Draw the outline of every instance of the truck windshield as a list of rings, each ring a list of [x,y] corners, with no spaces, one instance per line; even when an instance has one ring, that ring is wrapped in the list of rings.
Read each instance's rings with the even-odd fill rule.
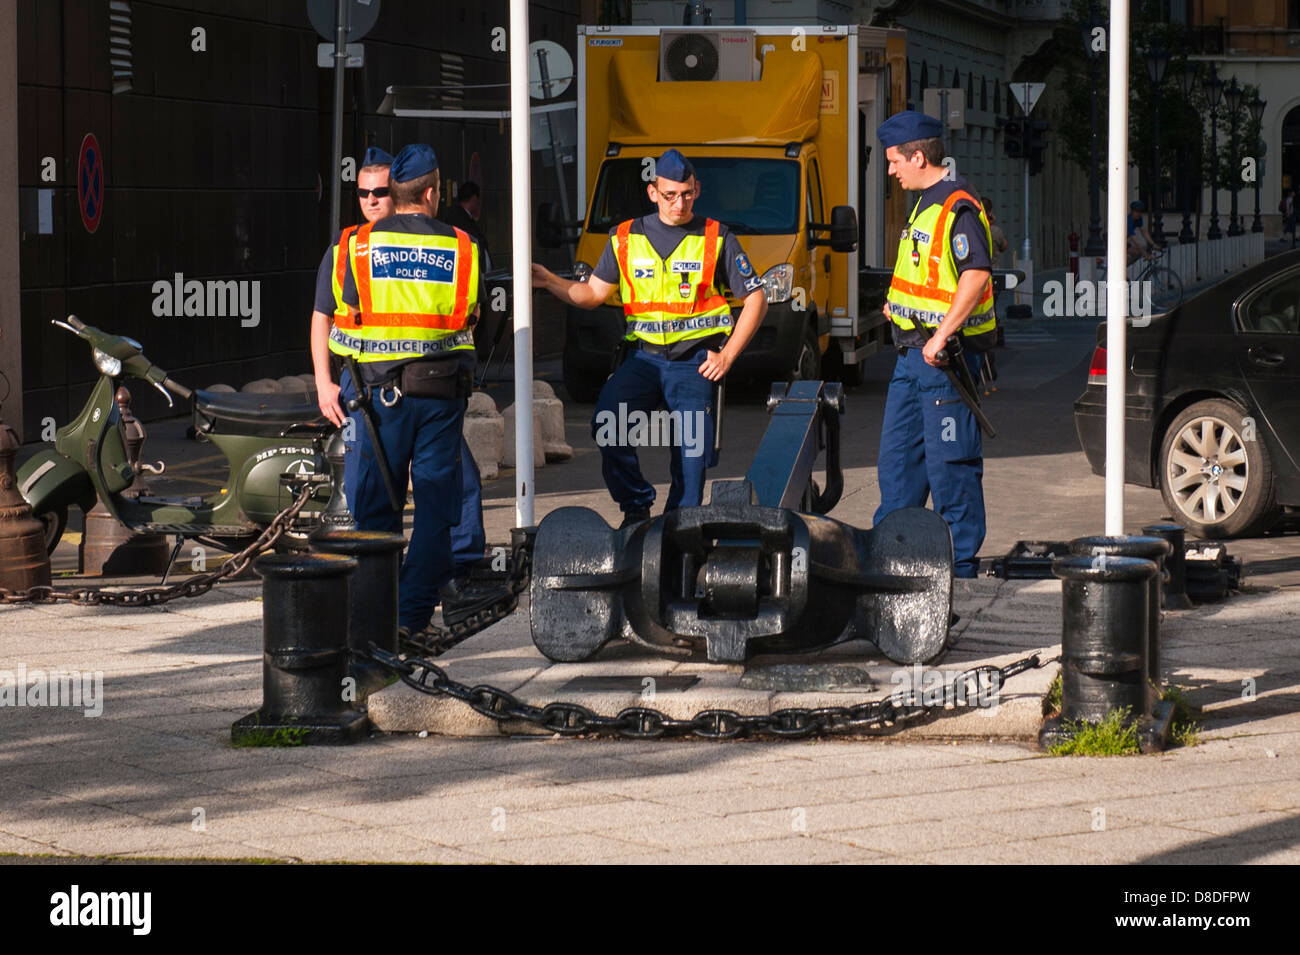
[[[792,234],[798,231],[799,185],[799,165],[797,161],[722,157],[690,158],[702,188],[694,209],[696,214],[722,221],[736,234]],[[647,196],[646,183],[642,176],[643,158],[611,158],[602,166],[595,190],[587,230],[606,234],[623,221],[653,212],[655,208]]]

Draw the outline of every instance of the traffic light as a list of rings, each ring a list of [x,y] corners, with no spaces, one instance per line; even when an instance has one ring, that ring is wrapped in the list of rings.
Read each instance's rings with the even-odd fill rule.
[[[1003,143],[1005,155],[1012,158],[1020,158],[1024,156],[1024,121],[1016,118],[1009,118],[1003,121],[1003,130],[1004,138]]]
[[[1029,160],[1029,174],[1037,174],[1043,170],[1043,155],[1048,143],[1045,135],[1049,127],[1048,120],[1029,119],[1025,121],[1024,151]]]

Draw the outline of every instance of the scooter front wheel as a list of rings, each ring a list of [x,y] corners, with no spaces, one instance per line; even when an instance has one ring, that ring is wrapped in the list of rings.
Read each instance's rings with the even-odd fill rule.
[[[47,554],[51,556],[59,543],[67,526],[68,514],[67,506],[65,505],[45,512],[37,516],[43,526],[45,547]]]

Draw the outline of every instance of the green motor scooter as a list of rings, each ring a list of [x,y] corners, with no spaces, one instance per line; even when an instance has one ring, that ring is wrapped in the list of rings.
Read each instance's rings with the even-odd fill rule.
[[[251,543],[301,492],[304,480],[318,485],[290,531],[301,542],[329,498],[330,488],[322,450],[324,438],[336,429],[311,402],[292,396],[194,391],[174,381],[142,353],[142,346],[133,339],[104,332],[73,317],[51,322],[88,342],[100,377],[78,417],[57,431],[53,450],[40,451],[18,470],[19,489],[44,525],[47,551],[51,553],[63,535],[71,505],[88,512],[98,500],[119,521],[133,531],[178,536],[177,549],[185,539],[196,539],[235,551]],[[205,496],[163,497],[128,491],[137,476],[127,454],[123,421],[114,397],[121,377],[140,378],[159,390],[173,407],[172,395],[193,402],[194,429],[201,440],[211,441],[225,455],[229,466],[229,481],[219,492]]]

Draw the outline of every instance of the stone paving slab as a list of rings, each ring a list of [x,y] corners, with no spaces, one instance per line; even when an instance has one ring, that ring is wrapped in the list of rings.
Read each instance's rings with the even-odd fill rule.
[[[87,719],[75,708],[0,707],[0,853],[144,857],[473,863],[598,861],[660,864],[686,861],[867,863],[1056,862],[1295,863],[1300,854],[1300,660],[1277,623],[1298,617],[1300,593],[1282,587],[1166,616],[1167,671],[1206,707],[1201,745],[1153,756],[1116,759],[1054,759],[1034,748],[1039,698],[1056,667],[1015,676],[995,718],[964,711],[919,728],[945,734],[941,740],[912,732],[861,740],[707,742],[508,738],[489,720],[480,727],[492,736],[415,736],[427,698],[388,690],[372,703],[372,714],[411,700],[408,729],[345,748],[233,749],[229,724],[260,704],[261,607],[257,585],[238,584],[201,601],[177,602],[184,612],[72,607],[0,607],[0,669],[54,667],[103,672],[103,716]],[[1056,655],[1060,596],[1056,581],[979,581],[957,584],[958,641],[937,666],[945,670],[1013,659],[1032,649]],[[446,656],[447,672],[470,683],[501,677],[508,687],[556,690],[584,669],[549,665],[532,647],[523,612]],[[597,660],[590,673],[704,676],[697,688],[655,693],[661,707],[738,695],[740,669],[667,659],[625,647]],[[891,666],[860,643],[834,649],[825,659],[865,667],[880,696],[891,688]],[[744,691],[774,706],[855,700],[855,694]],[[590,702],[620,706],[630,695],[594,693]],[[205,831],[193,830],[195,808],[204,811]],[[1246,678],[1256,681],[1253,700],[1241,693]],[[1105,829],[1093,829],[1096,809],[1105,810]],[[478,717],[456,704],[457,720]]]

